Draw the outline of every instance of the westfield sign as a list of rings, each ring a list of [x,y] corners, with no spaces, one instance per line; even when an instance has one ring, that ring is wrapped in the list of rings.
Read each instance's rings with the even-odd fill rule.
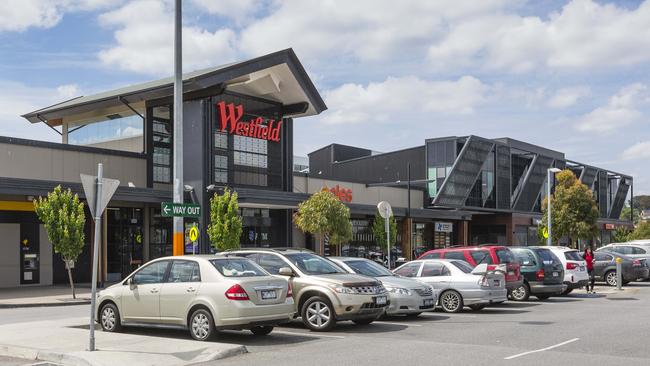
[[[266,118],[258,117],[245,122],[241,120],[244,114],[243,106],[230,103],[227,104],[223,101],[216,103],[220,120],[220,131],[226,131],[231,134],[279,142],[282,125],[282,120],[277,120],[269,119],[267,124],[264,124]]]

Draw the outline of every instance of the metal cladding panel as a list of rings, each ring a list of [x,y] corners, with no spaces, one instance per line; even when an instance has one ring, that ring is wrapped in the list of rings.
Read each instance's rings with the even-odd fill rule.
[[[463,207],[477,179],[485,160],[495,144],[490,141],[470,136],[464,146],[454,164],[453,168],[444,182],[433,203],[433,205]]]
[[[582,176],[580,178],[581,182],[586,185],[590,188],[592,188],[598,172],[596,168],[586,166],[583,170]]]
[[[528,177],[524,184],[523,188],[516,199],[514,208],[516,211],[529,212],[533,211],[536,202],[544,182],[547,177],[547,170],[553,162],[553,158],[545,156],[538,155],[534,165],[531,169]]]
[[[607,201],[608,185],[608,176],[606,171],[598,171],[598,192],[597,190],[598,198],[598,205],[601,217],[608,217],[608,205]]]
[[[510,152],[510,148],[507,146],[497,146],[496,173],[496,183],[497,205],[497,209],[511,209],[511,173]]]
[[[620,217],[630,186],[627,179],[622,178],[617,190],[611,209],[609,214],[609,218],[616,219]]]

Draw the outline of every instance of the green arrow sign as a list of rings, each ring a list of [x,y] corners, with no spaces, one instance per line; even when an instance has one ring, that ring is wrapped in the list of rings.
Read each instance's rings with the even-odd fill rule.
[[[161,212],[163,217],[191,217],[196,218],[200,217],[201,213],[201,209],[200,205],[192,204],[180,204],[169,202],[162,202],[161,205]]]

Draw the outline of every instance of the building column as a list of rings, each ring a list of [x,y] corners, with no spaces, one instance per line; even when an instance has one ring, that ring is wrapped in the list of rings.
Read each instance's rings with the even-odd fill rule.
[[[459,221],[457,226],[458,228],[458,245],[467,246],[469,245],[469,222],[467,221],[461,220],[463,221]]]
[[[413,260],[412,255],[413,250],[412,241],[413,233],[412,229],[413,223],[412,218],[404,218],[401,225],[402,235],[401,248],[403,254],[408,261]]]
[[[66,123],[62,123],[62,143],[64,144],[68,144],[68,124]]]

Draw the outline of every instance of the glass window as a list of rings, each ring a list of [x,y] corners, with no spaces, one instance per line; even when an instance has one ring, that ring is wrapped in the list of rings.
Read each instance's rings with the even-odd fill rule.
[[[355,273],[373,277],[394,276],[389,270],[382,266],[374,262],[367,260],[351,260],[349,261],[345,261],[345,264],[349,266]]]
[[[446,269],[446,268],[443,264],[439,263],[424,263],[423,266],[422,270],[421,277],[426,277],[443,276],[444,269]]]
[[[564,252],[564,255],[567,260],[580,261],[584,260],[583,259],[578,251],[566,251],[568,252]]]
[[[171,183],[172,147],[172,119],[170,106],[160,106],[149,109],[152,115],[153,145],[153,178],[154,182],[163,183]]]
[[[503,249],[498,249],[496,250],[496,254],[499,260],[499,263],[510,263],[515,262],[514,256],[513,256],[511,251],[509,249],[505,248]]]
[[[466,259],[463,251],[450,251],[444,253],[444,259],[454,259],[466,261]]]
[[[471,272],[473,269],[473,267],[466,262],[464,261],[451,261],[452,264],[459,269],[465,273],[471,273]]]
[[[633,252],[632,254],[646,254],[646,250],[638,247],[631,247],[631,248]]]
[[[96,122],[89,122],[82,128],[69,133],[68,143],[74,145],[92,145],[103,144],[104,147],[108,147],[112,149],[132,151],[132,149],[125,148],[120,148],[120,144],[114,143],[113,142],[126,139],[138,138],[138,152],[142,152],[141,144],[142,140],[144,123],[142,118],[131,111],[125,111],[108,115],[105,120]],[[102,145],[97,146],[102,148]]]
[[[176,260],[172,262],[172,266],[170,272],[167,282],[200,282],[201,278],[200,277],[199,263],[192,261],[178,261]]]
[[[309,253],[298,253],[294,254],[286,254],[286,258],[303,272],[312,275],[346,273],[345,271],[330,261],[317,255]]]
[[[261,267],[263,267],[267,271],[272,274],[279,274],[280,268],[284,267],[288,267],[288,264],[282,259],[278,256],[273,254],[268,254],[260,253],[257,261]]]
[[[133,279],[136,284],[145,284],[162,283],[169,263],[169,261],[165,260],[152,263],[144,267],[134,274]]]
[[[416,277],[420,268],[422,264],[421,262],[416,262],[418,263],[408,263],[397,269],[394,273],[400,276],[407,277]]]
[[[514,250],[513,253],[515,257],[515,259],[519,262],[521,266],[537,266],[537,263],[535,255],[529,250]]]
[[[225,277],[253,277],[268,276],[269,274],[262,268],[248,259],[242,258],[235,258],[231,257],[226,259],[215,259],[210,261],[213,266]]]
[[[435,253],[430,253],[426,254],[419,259],[437,259],[441,257],[441,254],[438,252],[433,252]]]
[[[160,208],[152,208],[150,212],[150,226],[149,231],[150,235],[149,240],[149,258],[154,259],[167,256],[171,256],[173,254],[172,245],[172,217],[162,217],[160,210]]]
[[[558,263],[559,259],[548,249],[535,249],[536,252],[545,263]]]
[[[599,261],[608,262],[612,261],[613,258],[614,257],[608,254],[595,252],[594,256],[595,260],[595,261]]]
[[[476,265],[485,263],[486,264],[493,264],[493,261],[489,251],[485,250],[473,250],[469,252]]]

